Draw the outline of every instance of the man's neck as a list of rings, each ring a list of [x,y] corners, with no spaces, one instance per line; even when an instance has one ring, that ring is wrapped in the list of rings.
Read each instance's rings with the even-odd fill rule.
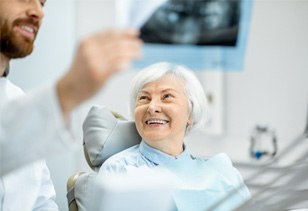
[[[9,66],[9,58],[8,58],[1,53],[0,54],[0,77],[2,77],[5,73],[5,72]]]

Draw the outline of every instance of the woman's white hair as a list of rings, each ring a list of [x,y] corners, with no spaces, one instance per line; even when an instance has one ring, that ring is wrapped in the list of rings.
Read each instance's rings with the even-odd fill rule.
[[[179,79],[183,82],[185,92],[188,99],[188,104],[192,119],[192,124],[188,129],[187,127],[187,132],[193,129],[199,128],[203,128],[205,124],[206,116],[207,102],[205,93],[200,82],[192,71],[187,68],[180,65],[164,62],[162,62],[151,65],[137,73],[132,82],[130,93],[130,111],[133,118],[136,104],[137,96],[139,92],[146,84],[157,80],[167,75],[171,75]]]

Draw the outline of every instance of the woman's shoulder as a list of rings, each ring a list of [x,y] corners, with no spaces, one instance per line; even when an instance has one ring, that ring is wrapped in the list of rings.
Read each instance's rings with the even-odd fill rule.
[[[134,163],[139,154],[139,144],[133,146],[114,155],[107,159],[102,165],[100,169],[100,171],[116,172],[120,171],[121,172],[124,168],[124,167],[130,163]]]
[[[110,163],[118,161],[125,161],[134,158],[138,155],[139,155],[139,144],[138,144],[136,145],[135,145],[118,153],[113,155],[104,162],[109,163]]]
[[[209,162],[217,163],[222,164],[228,166],[232,166],[232,162],[230,158],[227,154],[223,153],[218,153],[220,154],[217,154],[213,156],[209,159]]]
[[[221,153],[208,157],[194,157],[194,159],[199,160],[197,161],[204,163],[202,164],[211,165],[227,166],[231,167],[232,166],[232,162],[230,158],[227,154],[223,153]]]
[[[233,178],[234,179],[241,175],[240,174],[236,168],[234,167],[232,162],[230,158],[227,154],[223,153],[219,153],[208,158],[197,158],[201,164],[206,170],[215,172],[220,175],[224,177],[231,178],[229,179]]]

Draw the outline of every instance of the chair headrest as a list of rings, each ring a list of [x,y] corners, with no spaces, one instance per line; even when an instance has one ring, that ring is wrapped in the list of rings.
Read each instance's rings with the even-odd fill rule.
[[[89,165],[93,170],[97,170],[103,163],[106,160],[111,156],[123,150],[140,143],[141,142],[141,138],[135,126],[135,123],[132,121],[125,120],[122,116],[116,113],[112,112],[103,106],[93,106],[90,110],[83,124],[83,132],[84,148],[85,156]]]

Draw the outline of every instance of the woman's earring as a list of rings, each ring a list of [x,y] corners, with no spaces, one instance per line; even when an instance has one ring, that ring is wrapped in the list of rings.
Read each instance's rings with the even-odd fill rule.
[[[187,123],[186,127],[186,131],[190,131],[192,127],[192,125],[188,123]]]

